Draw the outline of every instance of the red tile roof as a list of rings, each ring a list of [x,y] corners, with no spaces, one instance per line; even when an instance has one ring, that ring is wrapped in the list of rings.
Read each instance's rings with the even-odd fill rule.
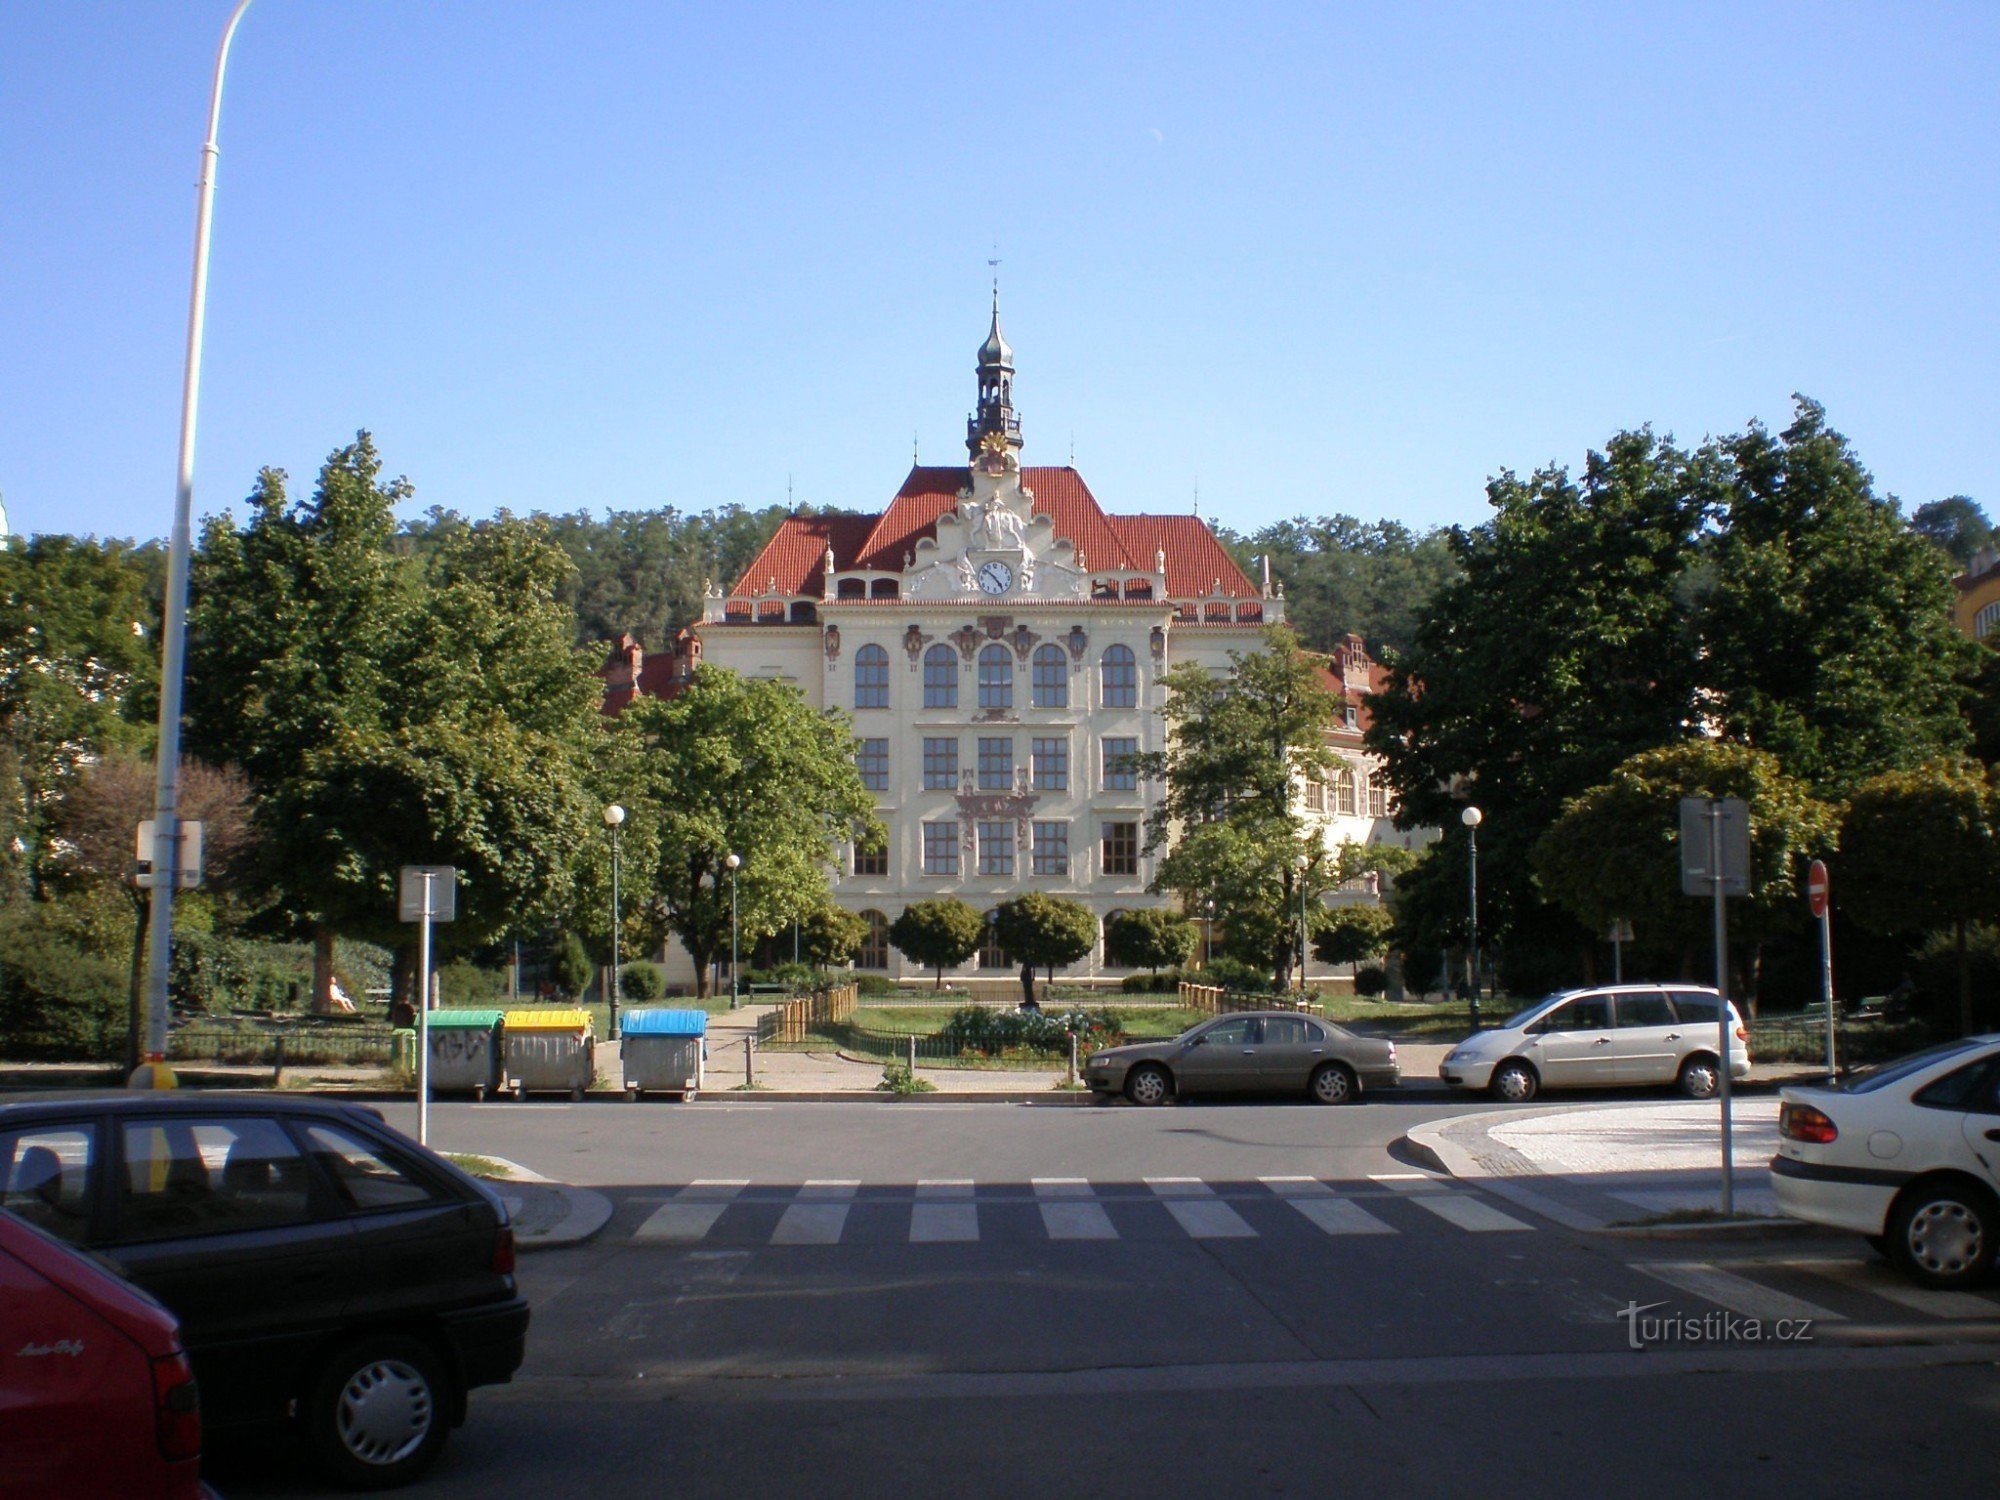
[[[1150,573],[1158,552],[1166,552],[1167,594],[1182,598],[1208,595],[1217,580],[1228,598],[1257,598],[1259,593],[1200,518],[1193,516],[1107,516],[1078,473],[1069,467],[1031,467],[1021,470],[1022,484],[1034,494],[1036,514],[1049,514],[1057,536],[1077,544],[1090,571],[1125,570]],[[900,572],[919,538],[934,537],[938,518],[953,505],[969,478],[965,467],[916,467],[911,470],[887,510],[879,516],[794,517],[787,519],[734,586],[737,595],[758,594],[774,583],[778,594],[823,597],[825,552],[831,544],[836,568]]]

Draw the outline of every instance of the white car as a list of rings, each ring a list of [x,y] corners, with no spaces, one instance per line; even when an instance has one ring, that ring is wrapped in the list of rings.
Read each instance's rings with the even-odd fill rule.
[[[1690,1099],[1713,1097],[1719,1086],[1718,991],[1700,986],[1645,984],[1611,986],[1558,992],[1513,1015],[1496,1027],[1478,1032],[1448,1053],[1439,1067],[1442,1081],[1457,1088],[1484,1089],[1507,1104],[1528,1102],[1543,1088],[1676,1084]],[[1749,1072],[1748,1034],[1732,1004],[1727,1011],[1731,1078],[1744,1078]]]
[[[1913,1277],[1932,1286],[1957,1287],[1977,1283],[1991,1270],[2000,1240],[2000,1034],[1949,1042],[1858,1074],[1833,1087],[1794,1087],[1781,1091],[1779,1155],[1772,1161],[1772,1180],[1779,1207],[1794,1218],[1860,1233]]]

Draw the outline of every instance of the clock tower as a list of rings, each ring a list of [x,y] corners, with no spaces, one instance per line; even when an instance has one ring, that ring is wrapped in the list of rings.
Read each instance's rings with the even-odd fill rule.
[[[1011,388],[1014,372],[1011,347],[1006,342],[999,326],[997,282],[994,289],[991,328],[977,356],[978,406],[967,422],[967,451],[976,462],[983,452],[1017,452],[1022,446],[1020,423],[1012,405]]]

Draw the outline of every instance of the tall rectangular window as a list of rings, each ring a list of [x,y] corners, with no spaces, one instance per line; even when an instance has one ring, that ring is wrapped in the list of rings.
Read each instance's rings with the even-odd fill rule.
[[[1108,875],[1136,875],[1138,871],[1139,843],[1139,827],[1135,821],[1106,822],[1102,828],[1102,871]]]
[[[879,645],[869,644],[862,647],[856,652],[854,665],[855,709],[886,709],[889,705],[889,661],[887,651]]]
[[[1069,825],[1066,821],[1033,822],[1032,873],[1039,875],[1052,875],[1067,876],[1069,869],[1068,841]]]
[[[978,787],[989,790],[1011,790],[1013,786],[1013,741],[1011,737],[980,737],[978,741]]]
[[[1011,821],[982,821],[977,826],[978,848],[978,873],[982,875],[1012,876],[1015,872],[1015,824]]]
[[[1102,742],[1103,770],[1103,784],[1106,790],[1135,790],[1139,781],[1133,759],[1138,753],[1138,741],[1136,737],[1105,737]]]
[[[888,853],[886,844],[881,849],[869,850],[856,847],[853,858],[853,873],[857,875],[886,875],[888,871]]]
[[[1326,787],[1324,782],[1317,780],[1309,780],[1305,782],[1304,793],[1305,808],[1308,812],[1323,813],[1326,809]]]
[[[959,743],[957,737],[925,737],[923,741],[923,785],[926,790],[953,790],[957,787]]]
[[[1067,790],[1069,783],[1068,760],[1068,740],[1063,737],[1036,737],[1031,740],[1032,782],[1036,790]]]
[[[869,791],[886,792],[889,788],[889,740],[885,738],[865,738],[860,741],[857,764],[864,787]]]
[[[1013,707],[1014,652],[1006,645],[994,644],[982,649],[976,663],[978,703],[981,710],[1007,710]]]
[[[941,644],[930,647],[923,659],[923,691],[924,707],[931,710],[954,709],[958,706],[958,688],[960,672],[959,658],[955,648]]]
[[[957,876],[960,872],[959,825],[955,820],[923,823],[923,874],[931,876]]]

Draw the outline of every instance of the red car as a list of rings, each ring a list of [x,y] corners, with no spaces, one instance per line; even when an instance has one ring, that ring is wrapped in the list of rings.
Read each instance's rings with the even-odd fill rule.
[[[152,1297],[5,1211],[0,1211],[0,1456],[0,1497],[63,1497],[67,1500],[120,1500],[140,1496],[171,1500],[212,1500],[213,1493],[200,1481],[201,1417],[195,1380],[173,1316]]]

